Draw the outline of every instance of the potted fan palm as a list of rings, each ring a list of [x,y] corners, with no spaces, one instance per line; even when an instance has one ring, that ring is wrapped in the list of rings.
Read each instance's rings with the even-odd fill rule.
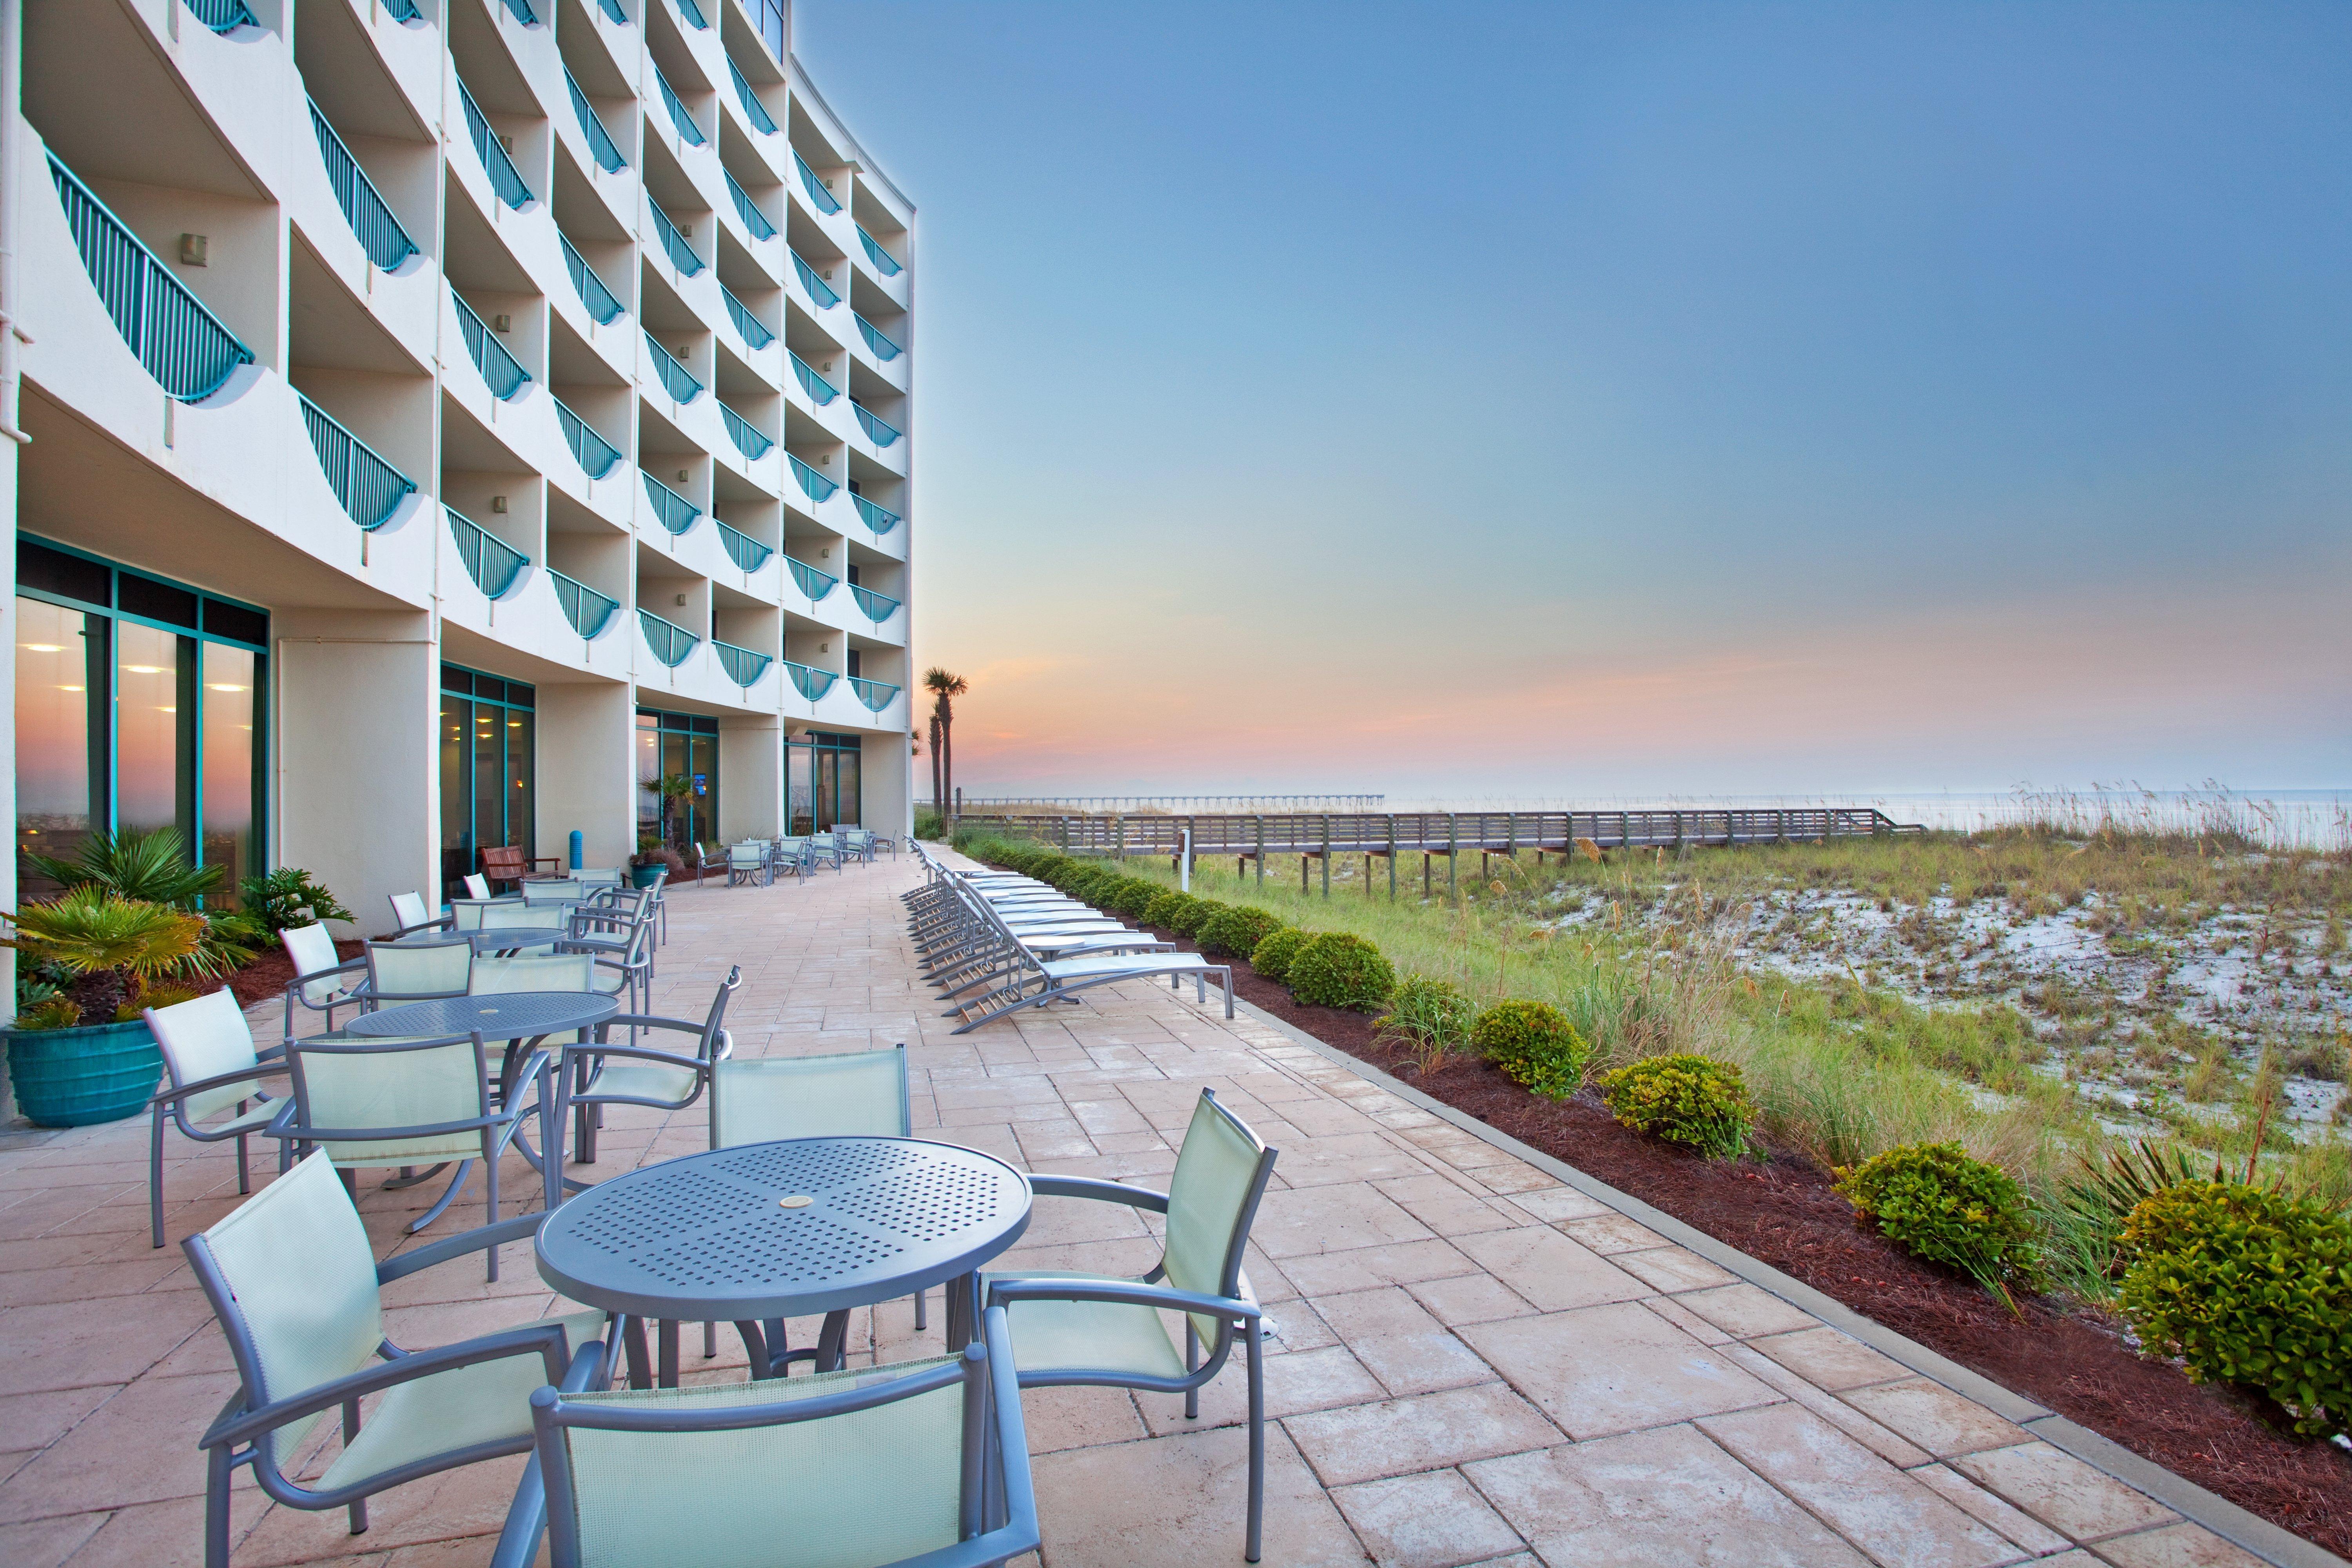
[[[204,916],[87,884],[5,917],[14,929],[0,942],[16,950],[35,978],[20,982],[20,1011],[7,1033],[10,1076],[19,1109],[38,1126],[72,1127],[121,1119],[137,1112],[152,1094],[161,1074],[161,1058],[141,1011],[189,999],[192,992],[157,983],[167,974],[184,971],[206,940]]]

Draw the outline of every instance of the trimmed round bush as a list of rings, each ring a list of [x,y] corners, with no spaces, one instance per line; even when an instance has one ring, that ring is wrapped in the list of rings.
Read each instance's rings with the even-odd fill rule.
[[[1088,903],[1097,902],[1104,889],[1117,882],[1118,875],[1108,867],[1097,864],[1087,866],[1062,883],[1062,889],[1074,898]]]
[[[1177,922],[1185,910],[1199,901],[1190,894],[1164,889],[1147,907],[1142,917],[1146,924],[1171,931],[1178,930]]]
[[[1297,1000],[1304,1005],[1344,1008],[1372,1008],[1385,1004],[1395,988],[1394,967],[1372,942],[1352,933],[1326,931],[1303,943],[1288,964],[1287,981]]]
[[[1297,928],[1279,927],[1260,940],[1248,954],[1252,968],[1258,974],[1279,984],[1286,981],[1291,964],[1300,949],[1315,934]]]
[[[1470,1032],[1473,1046],[1514,1081],[1546,1098],[1563,1100],[1580,1088],[1591,1047],[1566,1016],[1548,1003],[1512,998],[1494,1005],[1478,1015]]]
[[[2147,1345],[2183,1361],[2191,1379],[2233,1382],[2260,1390],[2294,1416],[2298,1433],[2319,1438],[2352,1433],[2352,1219],[2321,1205],[2242,1183],[2188,1182],[2154,1193],[2130,1213],[2122,1237],[2121,1310]]]
[[[1879,1232],[1912,1256],[1957,1269],[1993,1289],[2014,1280],[2032,1286],[2039,1281],[2039,1261],[2024,1194],[2017,1183],[1998,1167],[1971,1157],[1958,1142],[1902,1146],[1885,1152],[1843,1175],[1835,1186]]]
[[[1101,908],[1138,919],[1162,889],[1155,883],[1132,876],[1121,876],[1103,890],[1096,900]]]
[[[1279,918],[1262,909],[1247,906],[1227,906],[1201,926],[1195,933],[1196,942],[1204,953],[1248,957],[1261,940],[1282,926]]]
[[[1735,1159],[1744,1152],[1752,1122],[1752,1109],[1738,1067],[1697,1055],[1674,1054],[1646,1058],[1602,1076],[1598,1083],[1617,1120],[1624,1126],[1690,1147],[1710,1159]]]
[[[1232,907],[1219,901],[1192,896],[1185,905],[1178,910],[1171,921],[1169,928],[1182,936],[1196,938],[1200,929],[1210,920]]]

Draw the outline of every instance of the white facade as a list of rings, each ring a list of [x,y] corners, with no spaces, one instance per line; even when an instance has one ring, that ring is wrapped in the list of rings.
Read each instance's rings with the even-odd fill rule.
[[[910,814],[908,616],[914,212],[790,60],[787,0],[7,0],[0,300],[9,318],[0,501],[16,533],[10,605],[19,845],[69,841],[77,790],[89,794],[88,827],[177,822],[212,859],[310,868],[376,930],[389,892],[427,891],[494,839],[562,858],[576,829],[591,867],[626,859],[659,804],[640,781],[652,771],[689,771],[702,795],[673,814],[681,837],[740,839],[838,819],[904,834]],[[236,840],[244,792],[236,735],[253,738],[249,844]],[[95,735],[77,764],[68,738],[79,712]],[[474,681],[516,706],[468,705]]]

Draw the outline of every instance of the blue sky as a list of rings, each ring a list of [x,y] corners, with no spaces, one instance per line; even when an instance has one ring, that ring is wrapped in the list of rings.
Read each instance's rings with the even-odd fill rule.
[[[1097,5],[1003,0],[800,0],[796,47],[822,89],[919,205],[918,656],[967,674],[957,765],[964,783],[1043,790],[1339,789],[1472,795],[1976,789],[2108,779],[2284,788],[2352,784],[2352,8],[2333,5]]]

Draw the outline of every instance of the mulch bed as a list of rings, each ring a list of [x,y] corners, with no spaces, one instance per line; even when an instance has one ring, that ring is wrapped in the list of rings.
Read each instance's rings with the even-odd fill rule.
[[[2059,1413],[2288,1531],[2340,1554],[2352,1555],[2352,1455],[2328,1443],[2301,1440],[2271,1422],[2276,1413],[2234,1390],[2190,1383],[2176,1365],[2139,1356],[2111,1324],[2046,1300],[2024,1300],[2022,1322],[1975,1283],[1910,1258],[1856,1224],[1853,1207],[1831,1188],[1831,1175],[1805,1157],[1775,1150],[1766,1161],[1708,1162],[1619,1125],[1591,1090],[1559,1104],[1538,1099],[1484,1061],[1456,1057],[1424,1077],[1406,1051],[1377,1037],[1368,1015],[1298,1005],[1282,985],[1256,975],[1243,960],[1232,962],[1238,994],[1273,1016],[1811,1286],[1861,1313]]]
[[[205,995],[226,986],[234,994],[240,1007],[248,1008],[258,1003],[279,999],[296,976],[293,963],[283,945],[274,941],[254,962],[222,979],[210,979],[191,988]],[[339,959],[347,960],[362,955],[364,944],[356,939],[335,943]]]

